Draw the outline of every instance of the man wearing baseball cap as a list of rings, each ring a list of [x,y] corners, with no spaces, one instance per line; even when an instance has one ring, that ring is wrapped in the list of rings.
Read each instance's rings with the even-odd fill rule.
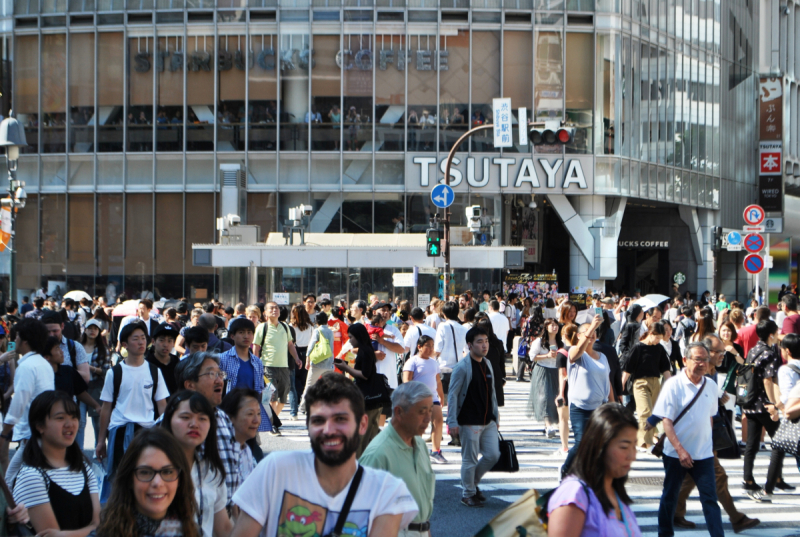
[[[180,361],[179,355],[173,353],[173,351],[178,332],[173,326],[167,323],[163,323],[156,328],[152,337],[152,343],[145,356],[146,361],[156,366],[161,372],[170,395],[174,394],[178,391],[178,387],[174,372],[177,365]]]

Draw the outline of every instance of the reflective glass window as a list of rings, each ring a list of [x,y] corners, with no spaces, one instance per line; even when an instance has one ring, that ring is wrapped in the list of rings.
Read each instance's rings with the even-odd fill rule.
[[[187,107],[186,118],[186,151],[210,151],[214,149],[214,123],[220,120],[220,110],[217,111],[217,118],[214,117],[214,65],[214,41],[212,36],[200,36],[196,35],[187,37],[186,48],[186,103]]]
[[[567,33],[566,52],[566,64],[570,66],[566,71],[566,95],[565,102],[566,124],[574,129],[573,139],[566,147],[566,153],[592,153],[593,110],[594,106],[593,93],[593,77],[594,35],[590,33]]]
[[[98,152],[119,152],[123,151],[124,99],[124,72],[125,58],[123,33],[119,32],[98,33],[98,41],[97,52],[99,68],[97,74],[98,118]],[[130,118],[134,120],[135,116],[131,114]]]
[[[563,73],[563,36],[561,32],[536,30],[534,34],[534,64],[535,72],[534,95],[534,113],[535,121],[563,121],[564,84]],[[539,145],[535,147],[536,152],[549,153],[561,152],[561,148],[555,145]]]
[[[24,289],[35,290],[41,286],[40,273],[39,239],[40,212],[38,195],[29,193],[25,210],[19,211],[16,222],[15,241],[11,244],[16,248],[17,284],[18,289]]]
[[[407,62],[406,66],[408,79],[408,109],[406,122],[408,127],[407,146],[409,152],[436,151],[436,126],[437,78],[432,63],[431,42],[435,43],[436,35],[409,35],[406,54]]]
[[[94,151],[94,131],[96,122],[94,117],[95,65],[95,33],[71,33],[69,44],[69,75],[70,125],[70,152],[89,152]]]
[[[183,249],[183,193],[160,193],[155,195],[155,224],[157,231],[155,241],[155,272],[160,280],[157,282],[159,295],[169,297],[178,297],[183,295],[182,280],[184,266]]]
[[[469,29],[459,29],[457,35],[440,35],[440,46],[438,51],[433,51],[434,57],[438,62],[440,82],[439,111],[439,143],[441,152],[449,152],[459,137],[466,132],[468,127],[469,103]]]
[[[356,190],[367,191],[372,190],[372,181],[373,169],[371,156],[366,155],[361,158],[343,158],[342,189],[351,191]]]
[[[527,119],[531,122],[533,109],[532,89],[533,71],[533,44],[531,31],[505,31],[503,39],[503,95],[511,98],[513,113],[518,122],[517,114],[520,107],[527,107]],[[516,145],[511,148],[506,148],[505,151],[518,152],[527,152],[529,147]],[[515,134],[513,138],[514,142],[518,142],[519,138]]]
[[[123,183],[123,161],[122,156],[98,156],[97,163],[97,185],[98,189],[111,189],[116,190],[122,187]]]
[[[42,153],[66,153],[66,124],[67,120],[66,107],[66,34],[47,34],[42,36],[42,56],[41,60],[42,94],[41,98],[42,114]]]
[[[280,35],[281,100],[280,125],[281,125],[280,140],[281,149],[292,151],[308,151],[308,127],[304,120],[309,108],[309,67],[311,59],[309,36],[306,29],[306,33],[289,33]]]
[[[340,36],[338,30],[335,35],[314,35],[313,39],[314,61],[312,68],[312,81],[311,106],[307,121],[311,125],[312,135],[312,150],[317,151],[330,151],[339,150],[341,134],[341,70],[336,62],[340,48]],[[312,175],[312,182],[316,179]]]
[[[405,54],[407,40],[404,35],[389,35],[376,36],[375,107],[376,150],[381,151],[403,151],[405,146],[404,142],[405,124],[405,76],[408,66]]]
[[[245,147],[245,137],[246,119],[245,104],[246,74],[245,70],[246,36],[242,35],[227,35],[218,37],[218,68],[219,72],[218,95],[217,151],[243,151]]]
[[[392,233],[398,228],[396,224],[403,223],[404,217],[404,210],[403,193],[393,194],[384,193],[375,195],[374,206],[375,217],[374,228],[374,233]]]
[[[501,62],[497,60],[501,57],[501,35],[499,31],[473,31],[472,68],[472,87],[471,126],[475,126],[493,122],[492,111],[492,99],[500,95],[500,72]],[[471,138],[473,152],[495,152],[492,129],[474,134]]]
[[[127,129],[127,152],[144,152],[153,150],[153,132],[152,128],[153,116],[153,61],[152,53],[155,47],[153,37],[132,37],[128,39],[128,114],[126,119]]]
[[[617,99],[617,85],[619,81],[620,63],[619,59],[620,51],[619,43],[620,39],[618,35],[597,35],[596,65],[595,128],[595,149],[597,153],[606,154],[620,154],[620,145],[622,133],[617,133],[619,126],[617,122],[618,110],[622,106]]]
[[[248,121],[249,127],[248,142],[250,150],[269,151],[276,151],[277,135],[276,127],[277,115],[277,60],[275,48],[277,44],[275,35],[250,35],[250,64],[248,77],[249,95]]]
[[[69,186],[92,187],[94,183],[94,156],[82,155],[80,156],[71,156],[69,159]]]
[[[125,214],[125,252],[124,265],[125,273],[124,290],[128,297],[141,297],[145,293],[153,291],[152,282],[153,268],[153,194],[127,194],[125,198],[126,207]]]
[[[309,232],[326,233],[339,233],[341,230],[341,214],[343,195],[339,192],[316,192],[312,194],[312,205],[314,212],[309,227]]]
[[[25,127],[28,146],[20,149],[22,153],[39,153],[38,133],[39,121],[38,117],[39,73],[39,38],[35,35],[17,36],[15,51],[15,92],[14,96],[17,118]]]
[[[68,291],[65,287],[67,231],[67,212],[66,208],[67,194],[43,194],[41,198],[41,228],[39,242],[39,246],[41,254],[41,275],[44,280],[62,282],[62,294]]]
[[[344,39],[347,50],[351,51],[352,59],[343,58],[343,62],[352,61],[352,67],[348,69],[349,63],[345,63],[343,76],[344,90],[343,111],[344,151],[371,151],[372,147],[373,103],[372,98],[373,86],[374,52],[373,37],[366,26],[363,32],[356,34],[345,34]]]
[[[373,210],[372,193],[346,193],[344,197],[342,205],[342,233],[373,233]]]
[[[84,289],[83,284],[90,283],[89,292],[93,289],[95,272],[94,253],[95,242],[94,237],[95,224],[94,219],[94,197],[91,193],[78,195],[70,194],[68,199],[69,205],[69,220],[68,224],[69,244],[67,255],[67,272],[70,282],[70,289]]]
[[[157,40],[157,49],[155,58],[157,82],[157,109],[155,118],[157,151],[183,151],[183,80],[184,42],[183,36],[160,36]]]

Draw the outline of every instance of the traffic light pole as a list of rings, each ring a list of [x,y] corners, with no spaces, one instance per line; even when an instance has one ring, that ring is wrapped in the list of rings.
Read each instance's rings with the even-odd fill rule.
[[[444,216],[443,220],[445,245],[444,246],[444,300],[448,302],[449,296],[449,289],[451,265],[450,254],[450,209],[449,206],[444,209]],[[462,135],[456,142],[451,149],[446,160],[445,173],[445,184],[450,187],[450,172],[452,161],[457,150],[463,142],[475,133],[484,130],[492,129],[494,124],[485,124],[471,129]]]

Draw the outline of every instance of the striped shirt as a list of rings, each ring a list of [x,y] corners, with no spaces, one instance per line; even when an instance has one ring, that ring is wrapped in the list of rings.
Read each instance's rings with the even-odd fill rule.
[[[13,496],[16,503],[22,503],[28,508],[43,504],[50,503],[47,485],[40,469],[23,464],[16,479],[13,492]],[[47,475],[49,479],[74,496],[78,496],[83,490],[85,484],[83,472],[70,471],[68,466],[63,468],[43,470]],[[87,475],[90,494],[99,494],[96,477],[89,465],[84,463]]]

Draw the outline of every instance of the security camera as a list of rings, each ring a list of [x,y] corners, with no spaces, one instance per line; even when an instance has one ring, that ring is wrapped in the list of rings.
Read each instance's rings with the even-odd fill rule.
[[[310,216],[312,213],[312,207],[308,205],[302,205],[298,207],[302,212],[304,216]]]
[[[481,227],[482,209],[478,204],[473,206],[469,206],[465,208],[466,215],[469,229],[473,232],[479,232]]]
[[[241,219],[238,215],[232,214],[228,214],[227,216],[228,222],[230,226],[235,226],[240,225]]]
[[[790,7],[787,5],[782,8],[782,10],[781,10],[783,15],[789,15],[791,11]]]

